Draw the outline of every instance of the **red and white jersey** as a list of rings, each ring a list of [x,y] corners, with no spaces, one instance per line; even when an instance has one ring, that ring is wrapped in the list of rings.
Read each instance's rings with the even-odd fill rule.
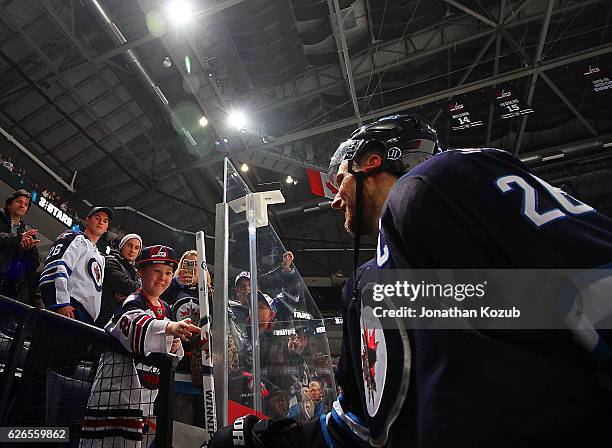
[[[154,438],[154,425],[153,406],[158,393],[159,381],[159,370],[155,367],[137,363],[129,356],[112,352],[106,352],[102,354],[90,394],[80,443],[80,447],[148,447]],[[128,297],[106,326],[105,330],[119,340],[127,350],[141,356],[146,356],[152,353],[170,353],[173,337],[165,334],[166,327],[170,320],[170,308],[162,301],[160,308],[150,304],[140,291]],[[178,350],[171,354],[181,358],[185,355],[180,343]]]

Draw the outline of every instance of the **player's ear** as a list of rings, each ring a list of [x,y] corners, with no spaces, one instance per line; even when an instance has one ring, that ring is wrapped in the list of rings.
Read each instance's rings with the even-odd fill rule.
[[[144,270],[143,268],[139,268],[138,270],[137,268],[137,274],[141,280],[144,276]]]
[[[383,157],[380,153],[373,152],[366,156],[364,161],[360,165],[362,166],[364,173],[377,168],[382,165],[383,161]]]

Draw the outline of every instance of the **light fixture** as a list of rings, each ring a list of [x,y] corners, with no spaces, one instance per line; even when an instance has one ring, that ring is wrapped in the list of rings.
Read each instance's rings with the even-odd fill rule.
[[[208,121],[206,117],[204,116],[202,116],[199,121],[199,125],[202,127],[206,127],[208,125]]]
[[[291,175],[287,176],[285,181],[287,184],[291,184],[295,181],[294,180]]]
[[[242,172],[246,172],[250,169],[249,168],[248,164],[244,163],[243,163],[240,168],[240,169]]]
[[[244,129],[247,124],[247,119],[245,113],[242,111],[236,110],[231,112],[228,116],[228,125],[237,129]]]
[[[228,139],[227,138],[223,138],[223,142],[227,144],[228,143]]]
[[[182,0],[175,0],[170,2],[167,11],[170,18],[174,23],[179,25],[184,24],[190,22],[193,16],[191,5],[188,1]]]

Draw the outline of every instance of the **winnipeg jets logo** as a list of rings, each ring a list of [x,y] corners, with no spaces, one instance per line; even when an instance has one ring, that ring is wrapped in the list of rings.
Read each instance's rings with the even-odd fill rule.
[[[369,415],[372,416],[376,415],[381,403],[387,377],[387,344],[380,320],[375,315],[371,306],[365,306],[362,310],[362,314],[360,322],[361,335],[360,340],[363,381],[365,396],[366,407]]]
[[[206,360],[210,359],[210,352],[209,337],[209,333],[208,331],[204,331],[200,334],[202,334],[201,339],[199,342],[202,353],[203,353]]]
[[[95,279],[97,283],[100,283],[102,278],[102,276],[101,269],[99,264],[95,263],[93,266],[93,270]]]
[[[184,303],[179,303],[179,301],[175,304],[176,314],[176,320],[182,320],[186,318],[190,318],[193,322],[197,322],[199,319],[199,304],[195,303],[193,298],[188,298],[182,302]]]
[[[166,258],[167,256],[167,251],[165,246],[159,246],[157,247],[157,251],[156,253],[152,253],[151,257],[154,258]]]
[[[91,258],[87,264],[87,270],[88,274],[93,281],[96,289],[99,293],[102,289],[103,277],[103,271],[101,266],[99,262],[95,258]]]
[[[369,400],[373,400],[376,389],[376,381],[375,368],[374,368],[376,361],[376,350],[378,345],[378,341],[376,341],[376,334],[375,330],[369,330],[367,326],[364,326],[362,333],[362,353],[361,353],[363,373],[366,387],[366,392],[369,396]]]

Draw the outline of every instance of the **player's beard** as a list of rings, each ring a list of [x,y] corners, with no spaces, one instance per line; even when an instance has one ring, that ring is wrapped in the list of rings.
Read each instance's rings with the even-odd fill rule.
[[[371,235],[377,228],[370,222],[374,213],[374,210],[370,203],[366,194],[364,194],[362,206],[363,210],[361,226],[361,235]],[[344,225],[345,229],[351,236],[355,236],[355,234],[357,223],[357,215],[356,202],[353,198],[353,201],[347,203],[345,210],[345,220]]]
[[[347,206],[345,210],[345,220],[344,225],[345,229],[349,235],[354,236],[353,228],[355,219],[354,220],[355,216],[353,207],[351,207]]]

